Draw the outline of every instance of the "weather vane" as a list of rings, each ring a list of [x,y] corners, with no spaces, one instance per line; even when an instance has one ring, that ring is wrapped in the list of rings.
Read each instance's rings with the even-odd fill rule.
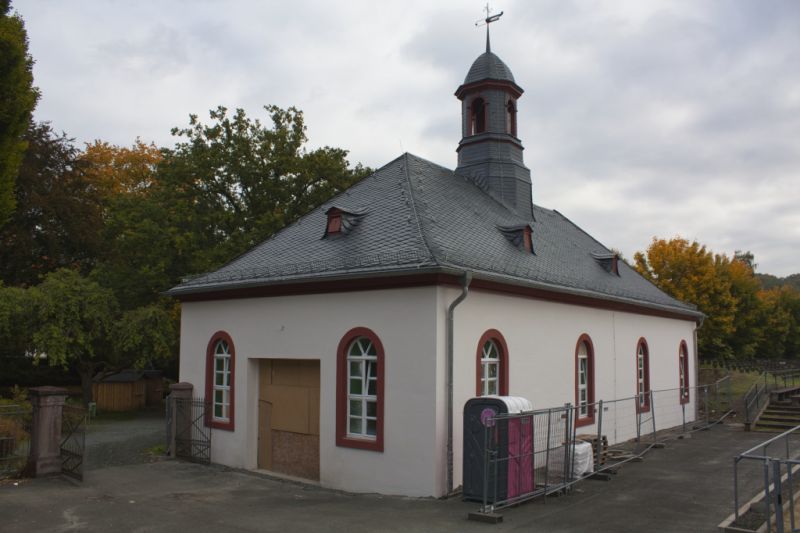
[[[500,13],[495,15],[491,15],[491,9],[488,3],[487,3],[484,9],[486,13],[485,19],[481,19],[475,22],[475,26],[477,27],[485,25],[486,27],[486,53],[490,52],[489,25],[494,22],[498,21],[504,12],[501,11]]]

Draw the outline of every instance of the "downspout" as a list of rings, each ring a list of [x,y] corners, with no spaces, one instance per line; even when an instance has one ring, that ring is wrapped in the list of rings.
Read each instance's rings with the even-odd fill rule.
[[[448,306],[447,313],[447,338],[446,355],[447,359],[446,378],[446,386],[447,390],[446,401],[447,423],[447,460],[446,483],[446,494],[450,495],[453,491],[453,394],[454,382],[453,378],[454,358],[454,309],[467,297],[472,277],[472,273],[464,272],[462,280],[462,293]]]

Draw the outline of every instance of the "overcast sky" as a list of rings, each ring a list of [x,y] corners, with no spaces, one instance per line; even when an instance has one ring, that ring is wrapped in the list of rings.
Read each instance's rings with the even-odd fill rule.
[[[800,271],[800,0],[641,1],[506,0],[493,2],[493,12],[505,11],[501,21],[492,25],[492,48],[506,63],[525,92],[519,103],[519,133],[533,180],[534,202],[563,213],[607,246],[621,250],[627,258],[647,247],[653,236],[694,238],[717,252],[753,251],[759,271],[783,276]],[[207,110],[222,104],[268,121],[262,105],[297,106],[305,113],[311,147],[327,145],[350,149],[350,161],[378,167],[407,151],[454,169],[460,132],[460,104],[453,94],[484,45],[484,29],[473,25],[482,15],[483,1],[201,1],[14,1],[13,6],[27,23],[36,84],[43,94],[35,114],[82,143],[98,139],[128,147],[136,138],[171,147],[170,128],[187,124],[190,112],[207,118]]]

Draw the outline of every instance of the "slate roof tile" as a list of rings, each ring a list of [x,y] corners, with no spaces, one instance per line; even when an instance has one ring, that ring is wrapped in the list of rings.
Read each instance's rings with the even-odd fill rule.
[[[694,307],[668,296],[620,260],[618,276],[607,272],[591,254],[607,254],[611,252],[557,211],[534,205],[534,220],[523,220],[465,177],[445,168],[410,154],[404,154],[256,247],[214,272],[185,281],[168,292],[177,295],[290,281],[301,282],[339,276],[358,277],[424,269],[471,271],[500,281],[659,307],[694,316],[701,316]],[[324,239],[327,218],[325,212],[333,206],[366,214],[348,235]],[[533,229],[533,254],[526,253],[509,242],[499,228],[529,224]]]

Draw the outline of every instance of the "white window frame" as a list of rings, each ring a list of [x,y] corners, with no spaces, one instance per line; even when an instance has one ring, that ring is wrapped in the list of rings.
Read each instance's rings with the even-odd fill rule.
[[[378,400],[377,396],[378,386],[378,364],[377,349],[369,338],[363,336],[355,339],[347,349],[347,403],[346,436],[371,440],[377,440],[378,420]]]
[[[230,347],[224,339],[220,339],[215,342],[213,361],[212,408],[212,420],[219,422],[230,422],[230,410],[231,370],[231,360]],[[220,415],[217,415],[217,407],[220,407]]]
[[[686,400],[689,396],[689,389],[688,376],[686,371],[688,367],[688,355],[683,345],[680,346],[679,353],[679,383],[681,400]]]
[[[647,370],[645,358],[646,358],[646,349],[643,343],[639,343],[637,351],[637,376],[638,404],[641,409],[649,405],[646,397],[647,391],[645,390],[646,384],[646,378],[645,374]]]
[[[488,339],[484,344],[482,348],[482,354],[480,363],[481,367],[481,396],[500,394],[500,379],[501,367],[500,350],[496,342],[492,339]]]
[[[578,394],[579,416],[581,418],[589,417],[589,350],[586,341],[581,341],[578,350]]]

